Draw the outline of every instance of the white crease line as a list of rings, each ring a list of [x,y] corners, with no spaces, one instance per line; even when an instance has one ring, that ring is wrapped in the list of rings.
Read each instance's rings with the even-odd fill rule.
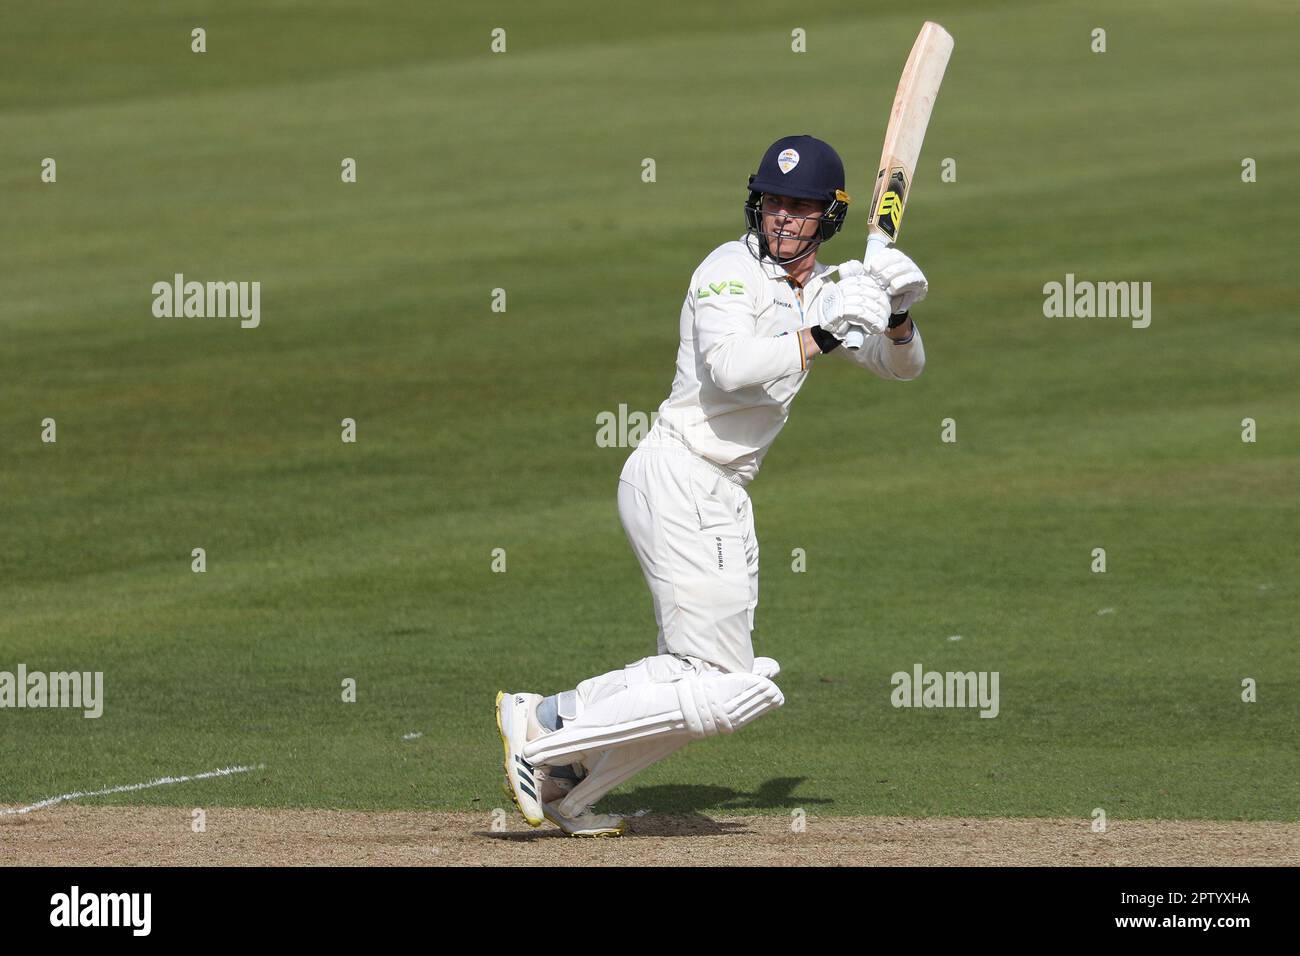
[[[22,814],[56,805],[72,799],[135,791],[166,785],[220,777],[265,768],[264,763],[253,766],[239,766],[223,768],[192,775],[168,776],[142,783],[116,786],[94,791],[78,791],[62,794],[22,808],[0,808],[0,816]]]

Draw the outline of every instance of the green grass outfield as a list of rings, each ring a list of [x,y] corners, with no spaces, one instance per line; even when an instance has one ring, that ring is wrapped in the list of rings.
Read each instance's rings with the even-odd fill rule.
[[[731,738],[694,745],[619,790],[609,807],[671,811],[1088,816],[1294,820],[1300,817],[1297,500],[1300,493],[1296,231],[1300,190],[1293,13],[1285,3],[1041,4],[818,5],[730,4],[464,4],[465,13],[419,2],[30,4],[0,34],[0,669],[105,671],[104,717],[49,710],[0,710],[0,804],[248,763],[256,773],[103,798],[121,803],[468,810],[503,805],[491,704],[497,688],[551,692],[655,651],[650,600],[617,518],[614,491],[626,451],[596,446],[596,415],[620,406],[651,412],[671,385],[680,304],[693,268],[715,245],[740,235],[745,178],[776,136],[810,131],[838,146],[858,205],[823,259],[860,256],[865,203],[898,73],[924,15],[948,26],[957,45],[924,150],[902,243],[929,274],[932,295],[916,312],[930,361],[919,381],[888,384],[832,356],[819,360],[752,491],[764,561],[755,648],[782,661],[786,707]],[[923,666],[1001,673],[1001,714],[891,708],[889,675]],[[151,285],[180,271],[192,280],[260,280],[263,323],[151,317]],[[1065,277],[1152,282],[1153,321],[1044,319],[1042,286]],[[189,52],[192,27],[208,28],[208,53]],[[808,54],[789,53],[792,28],[808,30]],[[491,28],[507,28],[507,53],[488,52]],[[340,183],[341,158],[357,158],[359,182]],[[193,547],[208,549],[207,574],[189,571]],[[58,444],[38,440],[44,417],[58,420]],[[343,417],[358,420],[356,445],[338,440]],[[1108,550],[1108,573],[1089,572],[1094,547]],[[57,184],[38,181],[44,157],[57,159]],[[1240,441],[1242,418],[1258,420],[1259,442]],[[939,442],[942,419],[957,420],[957,444]],[[1258,161],[1258,183],[1241,183],[1243,157]],[[492,549],[507,549],[508,573],[491,573]],[[939,182],[942,158],[957,160],[957,182]],[[1096,26],[1107,29],[1108,53],[1088,49]],[[495,287],[508,291],[506,314],[488,309]],[[1245,677],[1258,681],[1258,703],[1240,701]],[[640,181],[643,158],[657,160],[657,183]],[[807,551],[807,573],[791,572],[792,549]],[[339,699],[346,677],[358,681],[356,704]]]

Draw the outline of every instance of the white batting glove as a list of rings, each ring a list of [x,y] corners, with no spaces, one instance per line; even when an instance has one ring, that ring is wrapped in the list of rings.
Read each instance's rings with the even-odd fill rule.
[[[851,259],[838,265],[835,269],[841,280],[857,276],[865,275],[867,271],[863,261]]]
[[[928,283],[923,273],[910,257],[895,248],[888,248],[872,256],[866,266],[867,274],[873,277],[890,297],[891,311],[896,314],[908,311],[914,304],[924,299],[928,291]]]
[[[827,284],[822,291],[820,327],[842,341],[851,327],[859,328],[866,335],[883,333],[888,326],[891,304],[888,296],[876,280],[866,275],[857,275],[842,279],[839,283]]]

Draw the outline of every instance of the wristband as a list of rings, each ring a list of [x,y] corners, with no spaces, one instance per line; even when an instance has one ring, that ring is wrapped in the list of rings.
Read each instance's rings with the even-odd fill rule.
[[[901,313],[893,314],[890,317],[888,324],[888,328],[892,329],[902,325],[909,318],[910,310]]]
[[[810,327],[810,333],[819,348],[823,354],[829,353],[841,344],[839,340],[832,334],[823,329],[820,325],[814,325]]]
[[[917,329],[914,321],[913,324],[913,328],[907,337],[903,339],[897,339],[893,340],[893,344],[898,345],[906,345],[912,342],[915,337]]]

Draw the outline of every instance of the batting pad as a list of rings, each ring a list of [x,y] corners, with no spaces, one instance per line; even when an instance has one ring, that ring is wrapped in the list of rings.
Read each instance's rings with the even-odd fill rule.
[[[772,681],[756,674],[739,672],[721,673],[688,673],[669,683],[637,683],[586,707],[577,719],[558,730],[531,741],[523,748],[526,759],[534,765],[566,765],[603,751],[658,738],[683,737],[687,739],[701,739],[732,732],[785,702],[782,693]]]
[[[566,816],[576,816],[617,786],[647,767],[666,758],[692,740],[688,735],[681,734],[674,736],[660,737],[606,751],[594,760],[594,765],[580,784],[567,794],[559,804],[559,811]]]

